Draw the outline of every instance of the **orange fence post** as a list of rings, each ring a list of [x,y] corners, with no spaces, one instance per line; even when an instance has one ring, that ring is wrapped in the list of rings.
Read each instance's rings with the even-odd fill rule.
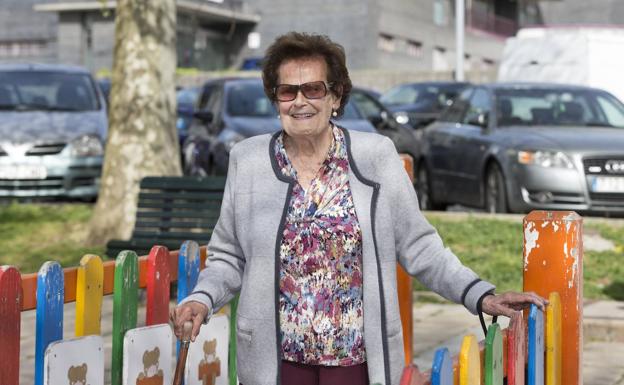
[[[399,301],[400,314],[403,332],[403,338],[405,357],[405,366],[410,365],[412,361],[413,350],[413,315],[412,313],[413,299],[412,279],[398,263],[397,265],[397,286]],[[404,154],[400,154],[407,172],[413,183],[414,173],[413,160],[411,156]]]
[[[562,374],[561,383],[568,385],[582,384],[581,362],[582,348],[582,302],[583,298],[582,281],[582,258],[583,254],[582,241],[582,218],[576,213],[569,211],[533,211],[524,218],[524,268],[523,274],[525,291],[533,291],[545,298],[552,292],[558,292],[560,296],[562,318],[561,322],[562,362],[561,370]]]

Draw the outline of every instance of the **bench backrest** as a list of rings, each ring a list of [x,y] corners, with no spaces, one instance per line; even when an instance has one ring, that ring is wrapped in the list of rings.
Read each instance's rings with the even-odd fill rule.
[[[204,246],[209,240],[219,215],[225,182],[225,177],[146,177],[141,181],[137,209],[135,226],[131,237],[132,245],[124,246],[120,244],[120,249],[130,248],[140,256],[148,253],[152,245],[157,244],[166,246],[173,251],[185,240],[192,240]],[[114,242],[109,245],[107,254],[111,257],[115,257],[120,250],[116,250]]]
[[[146,177],[141,181],[135,227],[133,233],[133,238],[140,238],[144,236],[150,236],[155,233],[164,239],[176,239],[178,247],[181,240],[191,239],[201,241],[208,240],[219,214],[225,182],[225,178],[215,177],[208,178],[190,177]]]

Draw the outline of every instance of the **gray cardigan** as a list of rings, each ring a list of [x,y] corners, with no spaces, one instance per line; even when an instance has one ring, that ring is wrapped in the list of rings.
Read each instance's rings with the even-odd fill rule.
[[[361,227],[363,247],[364,337],[370,382],[391,385],[399,384],[404,363],[401,325],[398,302],[396,268],[397,261],[412,275],[429,288],[455,303],[463,303],[470,312],[476,315],[478,299],[495,288],[492,284],[480,280],[473,271],[462,265],[454,254],[444,247],[437,233],[420,212],[415,192],[392,142],[381,135],[344,130],[349,156],[349,182],[358,219]],[[228,174],[220,216],[208,246],[207,266],[201,273],[193,293],[183,301],[199,301],[215,311],[225,305],[240,291],[236,331],[238,375],[243,385],[274,385],[280,383],[281,339],[279,316],[279,251],[288,204],[295,181],[283,176],[277,166],[274,154],[274,143],[278,134],[268,135],[251,137],[239,143],[231,150]]]

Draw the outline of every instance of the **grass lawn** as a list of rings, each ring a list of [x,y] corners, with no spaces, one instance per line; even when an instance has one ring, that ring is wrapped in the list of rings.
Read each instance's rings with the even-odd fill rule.
[[[522,224],[521,220],[503,220],[469,216],[462,221],[435,214],[427,214],[428,219],[438,230],[445,243],[460,259],[465,264],[472,268],[480,277],[497,285],[497,293],[511,290],[518,291],[522,289],[523,239]],[[606,221],[593,221],[587,220],[584,224],[585,231],[591,231],[614,243],[614,249],[609,251],[597,251],[585,250],[583,255],[584,297],[594,299],[609,299],[624,300],[624,226],[609,226]],[[415,287],[420,290],[425,289],[416,282]]]
[[[105,245],[85,245],[86,228],[93,206],[85,204],[11,204],[0,206],[0,264],[17,265],[22,273],[34,272],[47,260],[58,260],[63,267],[76,266],[84,254],[91,253],[103,256]],[[504,220],[472,216],[459,220],[428,213],[428,218],[437,229],[448,247],[483,278],[496,284],[498,292],[522,289],[522,246],[523,240],[521,219]],[[616,247],[610,251],[584,251],[584,294],[586,298],[598,298],[624,300],[624,226],[611,226],[606,223],[595,223],[585,223],[586,228],[613,242]],[[415,288],[424,289],[419,284],[415,282]]]
[[[46,260],[57,260],[64,267],[76,266],[84,254],[92,254],[103,255],[105,246],[88,246],[84,244],[87,230],[87,226],[92,210],[92,206],[87,204],[14,204],[0,205],[0,265],[6,264],[18,267],[23,274],[37,271]]]

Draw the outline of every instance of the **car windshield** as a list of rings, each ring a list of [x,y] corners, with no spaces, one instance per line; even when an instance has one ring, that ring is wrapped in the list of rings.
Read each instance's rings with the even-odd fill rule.
[[[410,104],[426,102],[433,103],[441,107],[446,105],[448,100],[452,99],[461,91],[461,87],[457,86],[418,85],[404,85],[393,88],[381,97],[380,100],[383,104],[392,106],[393,105]]]
[[[57,111],[87,111],[100,109],[100,105],[96,96],[95,88],[90,76],[86,74],[57,72],[25,71],[5,71],[0,73],[0,110],[8,110],[25,111],[34,110]]]
[[[520,88],[516,89],[502,89],[496,90],[497,118],[498,126],[525,125],[575,126],[624,127],[624,105],[613,96],[605,92],[597,90],[576,90],[549,88]]]
[[[353,120],[364,119],[358,112],[356,108],[352,103],[352,101],[349,101],[345,106],[343,115],[341,116],[339,120]]]
[[[226,110],[230,116],[243,117],[277,117],[277,112],[274,106],[266,96],[261,82],[256,83],[245,82],[243,83],[235,83],[230,85],[228,93]]]
[[[367,96],[364,92],[352,91],[350,97],[350,101],[352,101],[362,113],[362,114],[368,118],[373,117],[378,117],[382,115],[383,109],[379,103],[371,97]]]

